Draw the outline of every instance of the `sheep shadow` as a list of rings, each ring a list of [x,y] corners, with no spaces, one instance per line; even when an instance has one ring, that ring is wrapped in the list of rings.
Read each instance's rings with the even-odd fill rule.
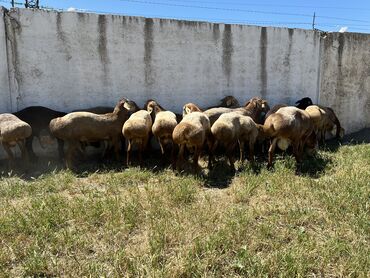
[[[320,145],[320,149],[326,151],[333,152],[337,152],[340,147],[344,145],[355,145],[367,143],[370,143],[370,128],[366,128],[357,132],[348,134],[344,136],[344,138],[339,140],[336,138],[332,138],[325,141],[324,144]]]
[[[204,186],[207,188],[214,188],[223,189],[229,187],[233,179],[236,175],[237,171],[231,168],[229,164],[224,160],[218,160],[208,172],[204,177],[205,183],[204,181]]]
[[[57,159],[48,157],[41,157],[36,160],[32,160],[27,163],[20,158],[15,159],[12,166],[10,167],[7,165],[9,164],[7,159],[2,159],[0,163],[0,177],[14,177],[12,176],[18,177],[26,181],[32,180],[46,174],[53,173],[60,171],[64,169],[64,165]]]
[[[306,156],[302,163],[297,163],[296,166],[296,172],[295,170],[296,175],[301,176],[307,176],[311,178],[317,179],[318,178],[324,173],[327,168],[327,166],[331,164],[332,163],[332,159],[328,157],[320,155],[319,153],[314,154],[316,155],[310,156]]]

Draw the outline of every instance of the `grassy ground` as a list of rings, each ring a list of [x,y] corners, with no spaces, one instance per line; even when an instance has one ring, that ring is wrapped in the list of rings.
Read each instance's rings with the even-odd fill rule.
[[[60,276],[191,277],[256,277],[260,276],[283,277],[303,276],[310,277],[370,277],[369,239],[370,229],[369,212],[370,202],[370,144],[343,146],[336,150],[321,150],[316,158],[304,163],[300,176],[296,174],[294,158],[287,156],[277,159],[274,170],[267,170],[264,163],[252,169],[248,165],[238,174],[230,173],[221,161],[214,171],[206,175],[176,175],[172,171],[131,168],[123,171],[106,169],[96,172],[87,172],[77,175],[64,169],[44,174],[37,173],[37,178],[2,177],[0,181],[0,276]]]

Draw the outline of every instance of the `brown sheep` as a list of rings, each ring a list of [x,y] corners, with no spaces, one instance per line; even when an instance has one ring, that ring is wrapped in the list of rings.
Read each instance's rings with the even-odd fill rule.
[[[117,160],[119,159],[120,139],[123,125],[128,118],[128,109],[125,107],[131,107],[132,102],[131,102],[126,99],[122,99],[116,105],[113,112],[101,115],[88,112],[76,112],[70,113],[62,117],[54,119],[51,121],[49,126],[51,131],[54,136],[69,143],[66,156],[66,165],[68,168],[72,168],[72,161],[74,153],[76,150],[80,149],[80,142],[93,142],[106,140],[110,140],[113,145]]]
[[[203,112],[198,106],[193,103],[188,103],[183,106],[183,117],[184,117],[188,114],[192,113],[193,112]]]
[[[297,108],[305,110],[307,107],[313,104],[312,99],[308,97],[305,97],[295,102]],[[274,113],[279,109],[283,107],[287,107],[289,105],[285,104],[278,104],[272,107],[267,113],[265,117],[266,120],[270,115]]]
[[[215,121],[223,114],[233,112],[246,116],[250,116],[254,122],[259,124],[263,122],[263,119],[267,111],[269,111],[269,106],[266,100],[264,100],[258,97],[254,97],[246,103],[244,107],[236,108],[235,109],[219,107],[220,108],[214,108],[204,111],[204,114],[208,117],[210,121],[211,127]],[[209,153],[209,161],[210,167],[212,167],[213,157],[212,152],[216,148],[212,147],[214,143],[214,139],[211,133],[208,139]],[[184,106],[183,110],[184,114],[192,113],[194,111],[202,111],[199,107],[192,103],[189,103]]]
[[[225,113],[232,112],[236,112],[240,114],[245,116],[249,116],[257,123],[262,123],[263,121],[262,119],[269,109],[269,105],[268,107],[267,101],[257,97],[255,97],[251,99],[244,105],[244,107],[237,108],[231,109],[233,108],[214,108],[204,111],[205,114],[209,117],[211,125],[217,120],[220,115]]]
[[[32,133],[32,129],[31,126],[14,115],[9,113],[0,114],[0,140],[4,148],[8,155],[10,165],[13,162],[14,158],[13,152],[11,151],[11,147],[18,145],[20,149],[22,154],[22,158],[28,163],[28,153],[25,144],[26,138],[30,137]]]
[[[259,131],[262,127],[254,122],[251,117],[247,116],[243,116],[236,112],[229,112],[221,115],[214,123],[211,128],[211,131],[215,141],[212,152],[216,149],[217,145],[222,144],[226,149],[226,154],[229,160],[231,167],[234,169],[233,151],[238,143],[239,144],[240,154],[240,160],[243,161],[244,147],[244,143],[247,142],[249,143],[249,160],[252,161],[254,160],[254,145],[258,137]]]
[[[152,100],[147,103],[146,107],[148,112],[153,116],[154,122],[152,128],[152,133],[157,138],[161,151],[163,160],[164,158],[166,146],[170,146],[172,153],[172,160],[173,158],[174,147],[173,144],[172,135],[173,131],[177,124],[176,114],[170,111],[167,111],[161,107],[158,103]]]
[[[122,133],[128,142],[127,151],[127,162],[126,160],[127,167],[130,163],[130,159],[131,149],[133,144],[138,144],[139,158],[140,165],[142,165],[142,153],[145,149],[148,143],[149,137],[151,131],[152,123],[152,119],[148,111],[144,110],[139,110],[131,115],[129,119],[125,122],[122,129]]]
[[[199,157],[204,145],[208,139],[210,134],[210,123],[208,118],[203,112],[195,111],[184,116],[182,120],[175,128],[173,132],[172,136],[174,143],[179,146],[179,150],[178,159],[176,166],[178,170],[184,159],[184,155],[185,147],[190,150],[194,150],[193,161],[193,165],[194,167],[198,166],[198,161]]]
[[[344,129],[342,128],[338,119],[334,112],[332,108],[316,105],[311,105],[305,109],[310,116],[314,124],[315,130],[317,135],[320,142],[324,143],[327,131],[332,131],[335,126],[336,128],[336,138],[343,138],[344,133]]]
[[[220,100],[220,104],[216,106],[212,106],[207,108],[206,110],[208,110],[216,108],[230,108],[228,109],[236,108],[240,108],[239,102],[232,96],[227,96]],[[197,111],[199,112],[203,112],[203,110],[193,103],[187,103],[183,108],[183,116],[184,116],[189,113]],[[227,111],[231,111],[229,110],[224,110]]]
[[[293,146],[293,153],[298,164],[302,161],[303,149],[306,143],[307,143],[313,138],[314,143],[308,146],[312,148],[315,144],[315,136],[313,123],[308,113],[304,110],[290,106],[288,107],[283,107],[267,118],[263,126],[263,135],[272,139],[272,141],[269,150],[268,166],[272,166],[274,152],[277,144],[281,150],[286,150],[290,144]]]

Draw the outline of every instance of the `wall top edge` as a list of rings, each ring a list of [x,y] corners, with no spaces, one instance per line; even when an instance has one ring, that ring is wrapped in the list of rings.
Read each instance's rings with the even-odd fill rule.
[[[234,23],[212,22],[204,20],[179,19],[173,18],[149,17],[118,14],[111,14],[99,13],[87,12],[75,11],[71,12],[67,11],[58,11],[54,10],[38,9],[12,8],[9,10],[1,5],[0,7],[1,13],[28,13],[32,12],[41,13],[50,13],[75,14],[84,16],[88,16],[97,17],[102,16],[115,18],[119,18],[136,19],[144,21],[149,19],[153,19],[153,21],[162,24],[166,22],[169,23],[175,22],[179,23],[183,23],[184,25],[201,26],[211,26],[218,25],[225,26],[225,25],[242,28],[265,28],[281,30],[282,29],[299,31],[308,33],[323,34],[336,37],[342,34],[346,36],[361,36],[365,38],[370,37],[370,34],[357,32],[347,32],[343,33],[339,32],[328,32],[315,29],[314,30],[299,28],[280,27],[276,26],[262,25],[236,24]]]
[[[203,26],[209,26],[218,25],[225,26],[225,25],[234,27],[235,28],[244,28],[242,27],[251,28],[265,28],[281,30],[282,29],[289,30],[293,29],[299,31],[311,33],[322,33],[318,30],[314,30],[299,28],[295,28],[281,27],[265,25],[259,25],[237,24],[233,23],[213,22],[202,20],[180,19],[172,18],[150,17],[128,15],[120,14],[110,14],[89,12],[71,11],[61,11],[41,9],[34,10],[36,9],[12,8],[8,11],[11,13],[29,13],[33,12],[40,13],[52,13],[59,14],[57,13],[68,14],[77,14],[77,15],[97,17],[102,16],[114,18],[118,18],[137,19],[144,21],[152,18],[154,22],[162,23],[173,23],[171,22],[183,23],[184,25]]]

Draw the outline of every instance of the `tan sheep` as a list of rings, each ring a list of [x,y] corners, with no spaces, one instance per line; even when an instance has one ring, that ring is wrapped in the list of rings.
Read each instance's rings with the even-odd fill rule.
[[[76,151],[81,148],[80,142],[84,143],[110,140],[113,145],[117,160],[119,159],[120,141],[122,131],[122,127],[128,116],[128,109],[131,109],[131,102],[126,99],[122,99],[116,105],[112,113],[102,114],[101,115],[88,112],[74,112],[52,120],[49,125],[51,131],[54,136],[68,143],[68,147],[66,156],[66,165],[68,168],[72,168],[73,157]]]
[[[90,112],[96,114],[104,114],[113,112],[114,108],[115,107],[101,106],[95,106],[97,107],[93,107],[85,109],[79,109],[71,111],[73,112]]]
[[[240,154],[240,160],[243,161],[244,147],[245,142],[248,142],[249,146],[249,160],[252,161],[254,160],[254,145],[257,139],[259,133],[259,129],[262,129],[262,126],[258,125],[253,121],[251,117],[241,115],[237,112],[229,112],[221,115],[214,123],[211,128],[211,131],[214,138],[214,143],[212,149],[213,153],[218,145],[223,145],[226,149],[226,154],[229,160],[231,167],[235,169],[234,165],[233,152],[237,144],[239,144]]]
[[[269,154],[268,165],[271,166],[276,145],[282,150],[286,150],[290,144],[293,148],[293,153],[298,163],[302,161],[303,149],[306,144],[310,149],[315,148],[316,142],[316,137],[313,123],[309,115],[306,111],[292,106],[282,107],[268,117],[263,126],[263,135],[272,139],[272,141],[269,150]]]
[[[170,111],[167,111],[161,107],[158,103],[151,99],[146,105],[147,111],[151,114],[154,119],[154,122],[152,128],[152,132],[158,141],[161,151],[163,160],[164,158],[166,146],[171,146],[172,158],[173,160],[173,154],[174,148],[173,144],[172,135],[173,131],[177,124],[176,114]]]
[[[249,116],[257,123],[263,123],[263,119],[269,108],[267,101],[257,97],[255,97],[251,99],[244,105],[244,107],[237,108],[231,109],[233,108],[224,108],[222,107],[209,109],[203,112],[209,117],[211,125],[212,126],[214,122],[218,119],[219,116],[225,113],[234,112],[236,112],[240,114],[245,116]]]
[[[4,148],[7,153],[10,165],[13,163],[14,157],[11,147],[18,145],[20,149],[22,154],[22,158],[28,163],[28,154],[25,143],[27,138],[31,136],[32,132],[31,126],[14,115],[9,113],[5,113],[0,115],[0,140]]]
[[[193,158],[193,164],[195,167],[198,165],[198,161],[199,157],[204,145],[208,139],[210,134],[210,123],[208,117],[201,112],[196,111],[185,115],[181,122],[176,126],[173,132],[172,136],[174,143],[179,146],[179,151],[177,165],[178,170],[184,159],[184,155],[185,147],[190,150],[193,150],[194,153]]]
[[[258,97],[254,97],[248,101],[243,107],[231,109],[232,108],[224,108],[222,107],[209,109],[203,112],[208,117],[210,121],[211,127],[215,121],[223,114],[233,112],[246,116],[250,116],[254,122],[259,124],[263,122],[265,115],[269,110],[269,106],[266,100],[264,100]],[[183,108],[184,114],[192,113],[194,111],[202,111],[199,107],[192,103],[187,103]],[[209,162],[211,167],[213,160],[213,155],[211,150],[215,148],[213,147],[214,141],[212,133],[208,138],[209,152]]]
[[[344,134],[344,130],[341,126],[339,121],[333,110],[331,108],[317,105],[311,105],[305,109],[310,116],[314,124],[316,134],[318,135],[318,140],[324,143],[326,136],[326,131],[332,131],[336,126],[336,138],[343,138]]]
[[[239,102],[232,96],[227,96],[220,100],[220,104],[216,106],[212,106],[207,108],[206,111],[210,110],[211,109],[224,108],[226,109],[221,109],[221,111],[229,112],[236,108],[240,108]],[[199,112],[204,112],[203,110],[193,103],[187,103],[183,108],[183,116],[192,112],[198,111]]]
[[[142,163],[142,153],[145,149],[148,143],[149,138],[152,126],[152,119],[148,111],[144,110],[139,110],[131,115],[129,119],[125,122],[122,129],[122,133],[126,139],[128,143],[127,150],[127,159],[126,161],[127,167],[130,163],[130,157],[132,146],[134,144],[138,145],[139,158],[140,166]]]

